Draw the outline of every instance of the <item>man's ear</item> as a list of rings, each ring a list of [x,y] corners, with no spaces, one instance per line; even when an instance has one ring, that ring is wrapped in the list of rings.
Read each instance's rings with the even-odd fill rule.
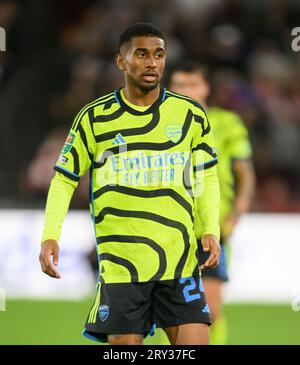
[[[119,69],[122,71],[124,71],[125,67],[124,63],[124,59],[122,55],[119,53],[117,53],[115,57],[115,60]]]

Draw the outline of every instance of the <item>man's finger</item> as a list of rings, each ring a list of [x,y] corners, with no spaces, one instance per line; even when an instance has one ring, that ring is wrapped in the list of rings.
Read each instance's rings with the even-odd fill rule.
[[[51,267],[47,266],[46,268],[46,272],[45,273],[50,276],[54,278],[58,278],[59,279],[61,277],[59,273],[54,269]]]
[[[50,276],[55,278],[59,278],[61,277],[52,263],[51,258],[51,253],[49,252],[45,253],[41,256],[44,263],[44,268],[43,272]]]
[[[213,252],[210,258],[209,257],[209,261],[208,264],[211,265],[218,265],[219,259],[219,257],[218,252]]]
[[[52,250],[50,251],[46,251],[44,255],[43,256],[46,266],[46,268],[51,270],[55,272],[56,272],[56,268],[54,266],[52,262],[52,258],[53,252]]]
[[[45,270],[44,273],[53,278],[55,278],[59,279],[61,277],[59,273],[55,272],[49,268],[46,268],[46,272]]]
[[[42,271],[47,275],[51,277],[57,277],[57,273],[50,268],[52,267],[48,265],[50,264],[46,264],[44,259],[42,256],[41,261]]]
[[[58,265],[59,257],[59,248],[55,249],[53,251],[53,263],[56,267]]]
[[[61,277],[57,270],[56,269],[51,262],[50,264],[46,265],[46,269],[48,274],[52,277],[56,278],[60,278]]]
[[[208,252],[210,248],[209,245],[209,243],[207,239],[203,239],[202,242],[203,250],[204,252]]]
[[[42,255],[39,256],[40,266],[41,264],[41,269],[44,273],[46,271],[46,267],[42,256]]]
[[[44,261],[43,257],[41,256],[40,255],[40,260],[42,272],[51,277],[58,278],[57,275],[58,274],[54,272],[49,268],[48,268]]]
[[[217,253],[211,253],[211,254],[204,264],[201,267],[201,269],[212,268],[216,267],[218,264],[218,257]]]

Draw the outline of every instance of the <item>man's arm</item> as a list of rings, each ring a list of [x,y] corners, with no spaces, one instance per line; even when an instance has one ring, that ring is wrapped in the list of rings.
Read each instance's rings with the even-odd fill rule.
[[[223,220],[221,229],[222,231],[222,237],[226,240],[231,234],[241,215],[249,210],[255,187],[255,175],[252,160],[252,149],[247,128],[240,117],[235,112],[227,112],[227,128],[228,134],[227,147],[229,155],[232,161],[232,170],[235,182],[234,200],[231,212]]]
[[[57,172],[51,183],[47,200],[40,258],[41,267],[43,272],[52,277],[59,278],[60,276],[55,267],[58,263],[59,250],[58,241],[60,235],[63,222],[68,210],[73,193],[80,179],[91,166],[95,153],[96,147],[96,143],[88,113],[80,111],[76,117],[62,149],[58,160],[55,167]]]
[[[242,214],[246,213],[250,208],[252,198],[254,194],[255,188],[255,175],[253,165],[251,159],[233,159],[233,173],[235,178],[236,184],[236,194],[233,209],[227,218],[225,218],[222,229],[222,233],[225,239],[232,233],[233,229],[237,223]]]
[[[59,258],[59,251],[58,240],[60,236],[63,222],[68,210],[71,199],[73,195],[74,191],[78,184],[77,182],[57,172],[51,182],[48,194],[45,215],[45,219],[43,232],[41,249],[39,258],[42,271],[46,274],[54,278],[59,278],[61,277],[56,268]]]
[[[220,251],[220,246],[219,242],[220,236],[219,217],[220,197],[219,184],[216,166],[214,166],[196,174],[196,178],[202,187],[202,191],[199,196],[195,198],[195,205],[197,209],[197,213],[200,219],[202,234],[201,241],[204,251],[210,251],[210,255],[206,262],[201,266],[201,270],[208,268],[213,268],[219,265]]]
[[[221,251],[219,242],[220,236],[219,218],[220,200],[219,184],[216,165],[217,163],[217,154],[215,149],[215,145],[210,125],[206,114],[203,108],[199,105],[199,109],[194,110],[195,132],[192,144],[194,175],[196,184],[195,189],[196,193],[195,198],[195,219],[194,223],[195,233],[197,238],[201,237],[201,241],[204,251],[210,251],[210,255],[206,262],[201,267],[201,269],[216,267],[219,263],[220,253]]]

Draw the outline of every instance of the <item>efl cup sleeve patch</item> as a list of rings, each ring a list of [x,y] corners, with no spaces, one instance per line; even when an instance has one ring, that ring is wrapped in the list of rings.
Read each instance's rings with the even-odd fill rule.
[[[65,154],[70,151],[71,148],[73,144],[75,139],[75,135],[74,134],[70,132],[68,135],[64,145],[61,152],[62,155]]]

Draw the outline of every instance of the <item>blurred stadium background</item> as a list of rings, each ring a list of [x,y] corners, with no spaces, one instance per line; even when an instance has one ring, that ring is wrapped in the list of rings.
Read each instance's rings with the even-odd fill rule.
[[[298,160],[300,151],[300,53],[292,50],[292,29],[300,26],[300,2],[296,0],[135,0],[120,1],[64,0],[0,0],[0,26],[6,30],[6,52],[0,52],[0,134],[1,138],[0,203],[0,344],[86,344],[91,342],[80,335],[94,295],[96,279],[89,258],[94,247],[93,232],[87,209],[87,179],[83,179],[73,199],[72,208],[64,226],[61,242],[60,268],[63,278],[59,281],[51,280],[40,272],[38,257],[46,195],[49,183],[54,173],[52,169],[73,118],[83,105],[103,94],[122,85],[122,76],[114,65],[114,56],[119,34],[127,25],[139,21],[149,21],[160,27],[169,40],[168,66],[186,58],[208,64],[212,72],[213,94],[210,102],[239,113],[248,127],[253,147],[257,182],[257,188],[251,212],[241,220],[232,238],[230,270],[230,280],[225,289],[228,344],[300,344],[300,165]],[[164,343],[165,339],[159,333],[145,343]]]

